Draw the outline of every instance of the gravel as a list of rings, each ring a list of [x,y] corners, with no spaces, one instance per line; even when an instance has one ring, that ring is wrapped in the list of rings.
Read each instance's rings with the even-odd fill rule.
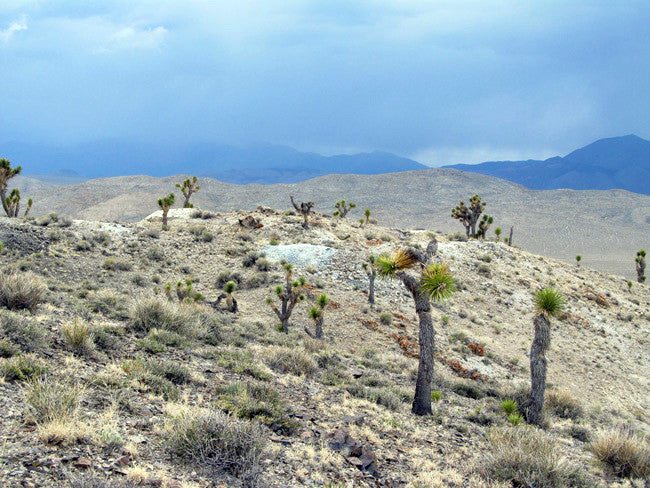
[[[321,245],[301,244],[291,244],[287,245],[267,245],[260,250],[266,254],[267,259],[274,261],[280,261],[283,259],[295,266],[302,268],[306,268],[310,266],[316,268],[322,268],[326,266],[337,250],[333,248]]]

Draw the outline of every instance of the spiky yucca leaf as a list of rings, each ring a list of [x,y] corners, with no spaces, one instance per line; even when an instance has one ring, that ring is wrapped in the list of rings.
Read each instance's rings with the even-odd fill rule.
[[[317,307],[313,306],[309,309],[308,314],[311,319],[316,320],[322,315],[322,310]]]
[[[417,253],[412,249],[408,248],[399,248],[390,256],[380,256],[376,259],[375,266],[377,269],[380,277],[387,278],[392,277],[398,271],[412,268],[418,261]]]
[[[234,292],[236,288],[236,283],[233,281],[228,281],[224,286],[224,292],[228,294],[230,294]]]
[[[537,314],[543,314],[552,317],[556,317],[563,311],[565,303],[563,296],[557,291],[552,288],[544,288],[535,293],[534,301]]]
[[[325,309],[328,305],[330,301],[330,299],[328,295],[323,293],[324,294],[319,295],[316,301],[318,305],[321,309]]]
[[[453,273],[449,270],[448,265],[441,263],[431,263],[423,272],[420,281],[420,289],[429,296],[431,300],[438,301],[443,301],[453,295],[457,288]]]

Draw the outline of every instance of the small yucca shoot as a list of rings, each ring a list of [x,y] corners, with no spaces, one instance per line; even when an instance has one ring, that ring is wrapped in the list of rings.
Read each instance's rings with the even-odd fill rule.
[[[224,286],[224,291],[226,294],[226,303],[228,308],[231,309],[233,308],[233,300],[232,293],[235,291],[236,287],[236,283],[233,281],[228,281]]]
[[[421,290],[429,296],[431,300],[438,302],[447,299],[453,295],[457,288],[453,275],[446,264],[438,263],[432,263],[424,270],[420,279],[421,286]]]
[[[512,399],[506,399],[501,402],[501,409],[505,414],[510,415],[516,412],[518,407],[518,402]]]
[[[576,258],[577,265],[579,266],[582,259],[582,256],[580,255],[576,255],[575,260]]]
[[[514,414],[510,414],[507,418],[507,420],[511,425],[516,426],[520,425],[523,420],[523,418],[520,414],[516,413],[512,413]]]

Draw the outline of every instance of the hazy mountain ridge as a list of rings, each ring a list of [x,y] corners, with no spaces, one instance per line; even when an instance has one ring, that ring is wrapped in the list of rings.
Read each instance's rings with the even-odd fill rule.
[[[650,194],[650,142],[634,135],[602,139],[574,151],[563,157],[556,156],[543,161],[537,160],[515,161],[495,161],[476,164],[463,164],[444,166],[450,168],[502,178],[518,183],[532,189],[556,189],[560,188],[581,189],[623,189],[637,193]]]

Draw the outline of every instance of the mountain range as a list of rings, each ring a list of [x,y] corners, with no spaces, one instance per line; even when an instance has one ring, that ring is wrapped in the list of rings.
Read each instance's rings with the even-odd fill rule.
[[[477,164],[464,164],[450,165],[445,167],[502,178],[526,186],[527,188],[540,190],[564,188],[586,190],[623,189],[637,193],[650,194],[650,142],[635,135],[600,139],[563,157],[557,156],[544,160],[508,161],[496,161]]]

